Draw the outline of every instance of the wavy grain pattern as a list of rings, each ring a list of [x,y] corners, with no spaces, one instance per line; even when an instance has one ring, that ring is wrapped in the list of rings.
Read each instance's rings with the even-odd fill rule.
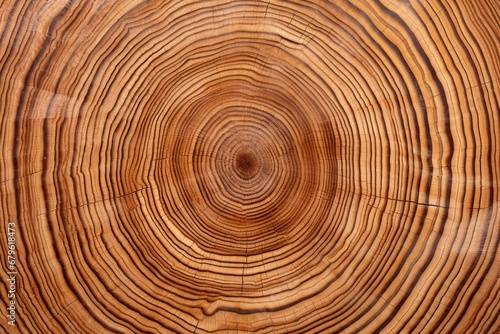
[[[2,223],[17,223],[17,316],[15,329],[0,319],[1,330],[37,333],[245,333],[378,333],[500,333],[500,221],[499,210],[500,144],[500,5],[496,0],[254,1],[21,1],[7,0],[0,3],[0,199]],[[7,308],[7,249],[2,245],[2,310]]]

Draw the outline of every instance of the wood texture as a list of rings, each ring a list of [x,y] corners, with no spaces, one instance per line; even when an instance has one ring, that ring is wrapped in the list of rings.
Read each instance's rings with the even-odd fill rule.
[[[28,333],[313,333],[500,333],[500,224],[499,220],[500,129],[500,6],[497,0],[221,1],[8,1],[0,3],[0,172],[2,284],[0,288],[2,314],[7,314],[7,223],[16,223],[17,308],[15,328],[0,318],[0,330]]]

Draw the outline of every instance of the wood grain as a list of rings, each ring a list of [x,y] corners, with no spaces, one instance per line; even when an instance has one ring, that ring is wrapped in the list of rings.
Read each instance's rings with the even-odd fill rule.
[[[7,0],[0,3],[0,179],[2,284],[0,288],[2,314],[7,314],[7,223],[16,223],[16,327],[9,326],[5,316],[0,321],[2,332],[43,333],[380,333],[500,333],[500,227],[499,204],[500,150],[500,10],[499,1],[434,0],[234,1],[21,1]]]

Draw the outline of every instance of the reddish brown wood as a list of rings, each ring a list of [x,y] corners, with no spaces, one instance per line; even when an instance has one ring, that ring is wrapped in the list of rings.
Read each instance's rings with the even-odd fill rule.
[[[1,331],[29,333],[248,333],[500,333],[499,175],[500,169],[499,109],[500,7],[496,0],[264,1],[20,1],[8,0],[0,3],[0,152],[1,281]],[[15,225],[15,328],[9,324],[8,223]]]

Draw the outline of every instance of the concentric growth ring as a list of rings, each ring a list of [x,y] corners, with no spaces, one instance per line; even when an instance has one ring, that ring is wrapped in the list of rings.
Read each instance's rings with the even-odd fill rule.
[[[158,188],[165,189],[166,208],[171,207],[173,202],[189,211],[188,216],[183,211],[170,217],[180,230],[187,229],[190,239],[206,251],[244,256],[265,249],[276,249],[288,242],[286,234],[307,222],[300,218],[309,215],[315,216],[317,220],[309,220],[308,224],[326,225],[320,209],[316,208],[318,190],[331,195],[333,188],[334,159],[329,159],[325,168],[333,174],[322,181],[321,170],[313,165],[320,161],[321,155],[333,158],[335,142],[322,140],[326,133],[314,131],[317,126],[314,120],[306,118],[311,106],[304,103],[306,90],[301,95],[291,96],[290,91],[298,88],[295,82],[276,72],[276,81],[266,82],[259,76],[260,84],[242,78],[250,78],[253,72],[242,67],[236,76],[223,69],[227,66],[223,63],[218,66],[222,73],[213,83],[204,81],[204,85],[210,85],[210,92],[178,102],[186,111],[175,113],[162,128],[170,130],[160,151],[169,158],[164,160],[161,167],[154,170]],[[276,238],[277,228],[286,232],[284,236]],[[333,138],[333,127],[329,126],[327,135]],[[327,147],[320,147],[317,143],[328,142]]]
[[[3,221],[15,224],[16,309],[9,314],[20,332],[67,333],[249,333],[397,333],[500,332],[500,303],[499,154],[500,8],[494,0],[477,1],[298,1],[37,1],[7,1],[0,4],[0,136],[3,147],[0,163],[0,195]],[[4,304],[13,300],[4,288],[1,293]],[[8,263],[7,248],[2,246],[2,263]],[[0,321],[3,331],[13,328]]]

